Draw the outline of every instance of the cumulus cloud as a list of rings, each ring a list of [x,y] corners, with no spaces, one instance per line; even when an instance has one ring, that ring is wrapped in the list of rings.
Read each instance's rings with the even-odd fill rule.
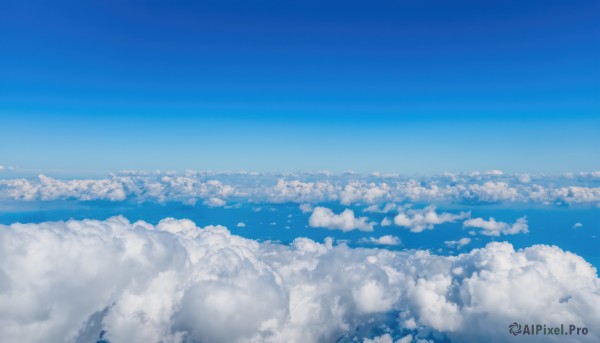
[[[202,202],[209,207],[222,207],[226,205],[226,201],[225,201],[222,199],[214,197],[212,197]]]
[[[309,219],[309,225],[312,227],[316,227],[346,231],[358,230],[365,231],[373,231],[374,222],[369,222],[367,217],[355,217],[353,210],[349,209],[345,209],[341,214],[335,214],[331,209],[324,207],[315,207]]]
[[[327,175],[319,174],[291,174],[283,176],[278,174],[193,172],[180,173],[155,171],[149,172],[124,171],[103,179],[79,179],[63,180],[42,175],[37,178],[0,179],[0,197],[8,197],[19,200],[36,200],[47,201],[69,199],[84,201],[94,200],[121,201],[127,200],[164,202],[173,201],[194,204],[199,201],[211,204],[211,198],[227,201],[233,199],[250,202],[277,203],[291,202],[301,204],[307,203],[316,205],[331,202],[336,202],[346,206],[353,205],[367,206],[364,212],[389,212],[395,210],[395,203],[411,202],[477,204],[488,204],[512,202],[569,205],[589,205],[600,206],[600,190],[597,172],[581,173],[559,179],[536,175],[534,184],[531,176],[526,174],[506,174],[494,171],[465,174],[446,174],[411,178],[396,176],[385,179],[356,174]]]
[[[374,244],[379,245],[383,245],[396,246],[401,244],[401,240],[397,237],[392,235],[386,235],[376,238],[375,237],[363,238],[359,242]]]
[[[469,219],[463,222],[463,226],[467,228],[480,228],[483,235],[492,236],[509,235],[513,235],[521,233],[528,233],[528,226],[526,216],[518,218],[515,223],[511,224],[505,222],[497,221],[492,217],[488,220],[481,218],[475,218]]]
[[[451,247],[455,247],[459,249],[467,245],[471,242],[471,239],[467,237],[465,237],[458,240],[454,240],[446,241],[444,242],[446,246]]]
[[[314,342],[333,341],[345,337],[349,341],[402,339],[402,342],[428,338],[433,334],[446,340],[466,342],[505,342],[512,338],[506,328],[513,322],[559,325],[565,321],[590,328],[588,336],[540,337],[543,342],[598,342],[600,335],[594,330],[600,322],[600,281],[594,268],[580,257],[555,247],[539,245],[516,251],[509,243],[490,243],[486,247],[455,256],[435,256],[426,251],[399,252],[382,249],[352,249],[344,245],[334,246],[329,238],[323,244],[299,237],[291,246],[258,242],[233,235],[223,226],[199,228],[189,220],[165,219],[155,226],[142,221],[132,223],[122,217],[114,217],[104,221],[91,220],[0,226],[0,340],[8,342],[91,342],[101,337],[112,342]]]
[[[240,228],[246,227],[246,224],[243,222],[238,222],[236,226],[237,227],[242,227]]]
[[[383,218],[380,224],[382,227],[391,226],[393,224],[392,220],[387,217]]]
[[[451,223],[469,216],[469,213],[463,212],[456,214],[446,212],[437,214],[435,206],[431,205],[421,209],[407,209],[401,208],[399,214],[394,217],[394,224],[404,227],[409,228],[411,232],[417,233],[426,230],[433,229],[435,225],[446,223]]]
[[[313,211],[313,206],[311,204],[305,203],[299,205],[299,209],[300,209],[302,213],[309,213]]]

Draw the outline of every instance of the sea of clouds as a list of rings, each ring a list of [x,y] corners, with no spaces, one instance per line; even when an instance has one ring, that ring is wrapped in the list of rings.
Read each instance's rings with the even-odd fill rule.
[[[0,179],[0,199],[31,200],[43,201],[69,199],[85,201],[93,200],[120,201],[128,200],[165,202],[174,201],[195,204],[199,201],[210,207],[224,206],[233,201],[282,203],[286,202],[313,203],[337,202],[343,205],[365,204],[369,205],[393,202],[477,204],[523,203],[566,206],[571,205],[600,206],[600,172],[585,172],[555,176],[520,174],[506,174],[500,171],[493,171],[414,177],[375,173],[368,175],[361,175],[352,173],[334,174],[326,172],[316,173],[267,174],[244,172],[202,172],[190,171],[180,174],[173,172],[124,171],[99,179],[59,179],[41,174],[36,177],[17,177]]]
[[[100,338],[112,342],[324,342],[342,341],[415,342],[421,340],[447,340],[461,342],[505,342],[515,339],[544,342],[596,342],[600,340],[600,280],[595,269],[580,257],[554,246],[536,245],[516,251],[511,244],[496,242],[457,256],[438,256],[426,251],[391,251],[383,249],[353,249],[328,239],[321,243],[299,237],[290,245],[261,242],[233,235],[223,226],[197,227],[193,221],[167,218],[154,225],[141,221],[132,223],[120,215],[103,221],[93,220],[0,225],[0,342],[92,342]],[[551,336],[511,337],[507,325],[515,322],[552,325],[573,324],[590,328],[587,336]]]

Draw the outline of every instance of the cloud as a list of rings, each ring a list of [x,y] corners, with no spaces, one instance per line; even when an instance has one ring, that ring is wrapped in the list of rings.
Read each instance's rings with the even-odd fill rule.
[[[472,239],[465,237],[458,240],[444,241],[445,245],[449,247],[455,247],[459,249],[467,245],[472,241],[470,240]]]
[[[212,197],[202,202],[209,207],[222,207],[226,205],[226,202],[222,199],[214,197]]]
[[[243,222],[238,222],[236,226],[237,227],[246,227],[246,224]]]
[[[353,210],[349,209],[345,209],[341,214],[335,214],[331,209],[323,207],[315,207],[309,219],[309,226],[346,231],[351,231],[356,229],[362,231],[373,231],[374,222],[368,222],[368,217],[355,217]]]
[[[400,213],[394,217],[394,224],[398,226],[409,228],[411,232],[417,233],[425,230],[429,230],[433,229],[435,225],[446,223],[451,223],[469,216],[469,213],[463,212],[459,214],[454,214],[446,212],[438,214],[435,206],[431,205],[421,209],[400,209]]]
[[[365,212],[388,212],[395,209],[394,203],[414,202],[439,204],[444,203],[473,204],[520,203],[537,203],[551,205],[585,205],[600,206],[600,189],[596,172],[574,174],[570,177],[554,178],[541,175],[534,178],[525,174],[505,174],[494,171],[465,174],[446,174],[411,178],[396,176],[383,179],[357,174],[326,175],[301,173],[288,175],[239,172],[187,172],[183,174],[157,171],[148,172],[136,171],[126,171],[101,179],[77,179],[63,180],[43,175],[31,179],[25,178],[0,179],[0,196],[23,201],[49,201],[71,199],[82,201],[102,200],[107,201],[151,201],[161,203],[175,201],[193,205],[198,201],[210,203],[212,197],[226,202],[230,199],[254,203],[307,203],[315,205],[334,202],[347,206],[354,205],[365,206]]]
[[[583,225],[583,224],[578,222],[573,225],[573,229],[579,228],[584,226]]]
[[[302,213],[309,213],[313,211],[313,207],[312,205],[307,203],[304,203],[299,205],[299,209],[300,209]]]
[[[392,235],[385,235],[378,238],[372,237],[366,238],[362,238],[359,242],[366,243],[367,243],[379,245],[383,245],[396,246],[401,244],[401,240],[397,237]]]
[[[383,227],[391,226],[393,224],[392,220],[387,217],[383,218],[380,224]]]
[[[481,234],[489,236],[512,235],[523,233],[528,233],[528,226],[526,216],[518,218],[515,223],[511,224],[504,222],[497,221],[492,217],[488,220],[481,218],[475,218],[469,219],[463,222],[463,226],[466,228],[478,228],[482,229]]]
[[[233,235],[222,226],[197,227],[189,220],[164,219],[155,226],[142,221],[132,223],[122,217],[114,217],[104,221],[90,220],[0,226],[0,340],[8,342],[87,342],[96,340],[104,330],[103,338],[113,342],[172,342],[195,341],[224,342],[324,342],[346,337],[348,341],[401,339],[409,333],[414,340],[437,337],[443,340],[467,342],[505,342],[509,340],[508,325],[513,322],[555,325],[566,322],[590,328],[588,336],[566,337],[543,336],[543,342],[598,342],[600,335],[594,330],[600,322],[600,281],[594,268],[580,257],[555,247],[539,245],[516,251],[509,243],[491,243],[483,248],[455,256],[435,256],[426,251],[391,251],[383,249],[352,249],[345,245],[333,246],[331,238],[322,243],[299,237],[290,245],[263,243]]]

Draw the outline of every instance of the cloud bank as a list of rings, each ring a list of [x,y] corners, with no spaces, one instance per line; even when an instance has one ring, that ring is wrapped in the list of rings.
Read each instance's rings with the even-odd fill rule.
[[[103,331],[103,339],[115,342],[314,342],[375,338],[379,340],[444,337],[452,341],[506,342],[509,338],[508,325],[514,321],[555,325],[565,322],[590,328],[588,336],[566,337],[540,336],[531,341],[558,342],[597,342],[600,338],[600,281],[594,268],[580,257],[552,246],[538,245],[516,251],[507,243],[491,243],[483,248],[455,256],[435,256],[426,251],[397,252],[377,249],[352,249],[344,245],[333,245],[331,239],[321,243],[299,237],[290,246],[259,242],[233,235],[223,226],[199,228],[189,220],[164,219],[156,225],[140,221],[131,223],[121,216],[102,221],[91,220],[0,226],[0,342],[88,342],[96,340]]]
[[[506,174],[498,171],[476,172],[465,174],[450,174],[416,177],[388,176],[377,174],[367,176],[349,173],[338,175],[328,173],[266,174],[244,172],[232,173],[188,172],[182,175],[172,172],[147,172],[125,171],[103,179],[80,179],[62,180],[43,175],[33,178],[0,179],[0,197],[28,201],[36,200],[43,201],[71,199],[83,201],[97,200],[114,201],[153,201],[160,202],[173,201],[194,204],[199,200],[209,206],[224,206],[228,199],[252,202],[314,204],[334,202],[347,206],[356,204],[367,205],[366,212],[382,212],[394,210],[395,203],[405,202],[475,204],[524,203],[550,205],[585,205],[600,206],[600,188],[598,184],[598,172],[571,174],[559,177],[540,176],[525,174]]]

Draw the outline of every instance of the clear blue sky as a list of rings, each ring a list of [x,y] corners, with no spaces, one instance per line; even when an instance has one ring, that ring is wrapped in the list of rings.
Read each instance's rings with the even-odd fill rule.
[[[108,171],[122,169],[242,169],[272,171],[317,169],[425,173],[495,168],[504,170],[554,173],[600,169],[600,1],[432,1],[422,0],[400,1],[47,1],[5,0],[0,3],[0,164],[51,170]]]

